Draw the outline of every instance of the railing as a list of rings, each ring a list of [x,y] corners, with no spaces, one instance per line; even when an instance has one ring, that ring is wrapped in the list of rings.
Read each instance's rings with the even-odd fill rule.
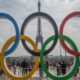
[[[25,69],[29,70],[31,68],[25,68],[17,67],[16,70],[16,75],[18,76],[22,76],[22,70]],[[35,75],[32,75],[34,76],[30,79],[28,80],[42,80],[39,76],[39,69],[38,68]],[[69,80],[80,80],[80,72],[79,70],[78,76],[74,77],[74,76]],[[0,76],[0,80],[10,80],[8,77],[3,74],[4,75]],[[56,72],[56,68],[49,68],[48,70],[53,72],[50,73],[54,74],[55,73],[56,75],[55,70]],[[43,80],[50,80],[52,79],[47,78],[44,73]],[[11,68],[11,72],[14,73],[14,68]],[[67,70],[68,71],[71,69]],[[38,75],[36,75],[37,73]],[[67,69],[68,69],[68,68],[67,67]],[[28,72],[29,72],[29,71],[28,70]]]

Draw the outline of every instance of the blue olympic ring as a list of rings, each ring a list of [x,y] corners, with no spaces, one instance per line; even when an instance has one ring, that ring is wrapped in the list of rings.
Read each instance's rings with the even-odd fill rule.
[[[9,55],[10,54],[15,50],[18,45],[19,41],[19,30],[18,26],[16,22],[9,14],[5,13],[0,13],[0,18],[5,18],[11,21],[14,25],[14,26],[16,33],[16,38],[14,44],[9,48],[11,49],[9,49],[5,52],[5,56]]]

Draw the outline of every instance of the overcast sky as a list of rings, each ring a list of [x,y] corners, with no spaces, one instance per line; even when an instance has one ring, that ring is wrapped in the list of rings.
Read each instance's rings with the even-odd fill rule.
[[[41,0],[41,11],[46,13],[50,15],[56,22],[58,29],[59,31],[60,25],[61,23],[64,18],[69,14],[76,11],[80,11],[80,0]],[[2,12],[10,14],[16,21],[19,27],[19,30],[21,30],[21,28],[22,24],[26,17],[30,15],[32,13],[37,12],[37,6],[38,0],[0,0],[0,12]],[[65,34],[73,40],[76,44],[80,52],[80,34],[79,36],[80,32],[80,21],[79,17],[75,17],[71,19],[66,23],[64,30],[64,34]],[[3,45],[7,39],[8,39],[12,36],[15,35],[15,31],[12,23],[6,19],[0,19],[0,50],[1,50]],[[25,31],[25,35],[29,36],[29,37],[35,41],[35,40],[37,33],[36,34],[37,30],[37,20],[36,18],[32,20],[31,21],[26,27]],[[40,19],[42,20],[41,22],[42,28],[42,32],[44,40],[42,41],[44,41],[49,37],[54,34],[54,31],[51,24],[46,20],[44,19]],[[18,47],[10,56],[26,55],[30,55],[29,54],[23,47],[21,43],[20,42]],[[60,55],[60,43],[58,42],[55,48],[50,54],[55,55]],[[62,48],[62,54],[64,54],[64,50]],[[51,44],[47,46],[48,49]]]

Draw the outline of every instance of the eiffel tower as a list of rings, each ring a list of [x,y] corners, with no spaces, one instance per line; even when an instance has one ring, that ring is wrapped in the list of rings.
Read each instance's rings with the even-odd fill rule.
[[[40,47],[42,47],[43,41],[42,33],[41,24],[41,19],[42,18],[38,17],[37,30],[36,42],[35,42],[38,47],[39,42],[41,45]],[[41,4],[40,0],[38,2],[38,12],[40,12]],[[34,58],[34,56],[31,56],[31,60],[35,59]],[[40,50],[40,49],[39,48],[39,50]]]
[[[42,47],[43,43],[43,38],[42,33],[41,22],[41,18],[39,16],[38,19],[37,30],[36,43],[37,47],[40,42],[41,46],[39,47]],[[40,0],[38,2],[38,12],[42,11],[41,10],[40,7],[41,9],[41,4]],[[45,59],[49,58],[48,57],[47,54],[44,58]],[[39,50],[40,50],[40,49],[39,48]]]
[[[41,47],[43,43],[42,31],[41,26],[41,18],[39,16],[38,19],[37,32],[36,43],[37,47],[39,43],[41,43]],[[41,3],[40,0],[39,0],[38,5],[38,12],[40,12]]]
[[[39,16],[38,19],[37,30],[36,43],[37,47],[40,42],[41,46],[39,47],[42,47],[43,43],[43,38],[42,33],[41,22],[41,18]],[[41,10],[40,7],[41,9],[41,4],[40,0],[38,2],[38,12],[42,11]],[[31,56],[31,60],[35,59],[34,58],[34,56]],[[48,56],[43,57],[46,58],[48,58]],[[40,50],[40,49],[39,48],[39,50]]]

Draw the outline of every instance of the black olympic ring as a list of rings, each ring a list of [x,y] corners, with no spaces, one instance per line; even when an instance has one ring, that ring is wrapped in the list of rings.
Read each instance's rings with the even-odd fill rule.
[[[36,17],[41,17],[45,18],[52,24],[55,34],[55,38],[50,48],[49,49],[44,51],[44,55],[46,55],[51,52],[54,48],[57,42],[58,38],[58,29],[55,21],[52,17],[45,13],[41,12],[35,12],[37,13],[33,13],[26,18],[23,23],[21,29],[21,35],[24,35],[24,31],[26,26],[29,22],[31,20]],[[21,40],[24,47],[29,53],[36,56],[40,56],[40,52],[35,52],[29,48],[24,40]]]

